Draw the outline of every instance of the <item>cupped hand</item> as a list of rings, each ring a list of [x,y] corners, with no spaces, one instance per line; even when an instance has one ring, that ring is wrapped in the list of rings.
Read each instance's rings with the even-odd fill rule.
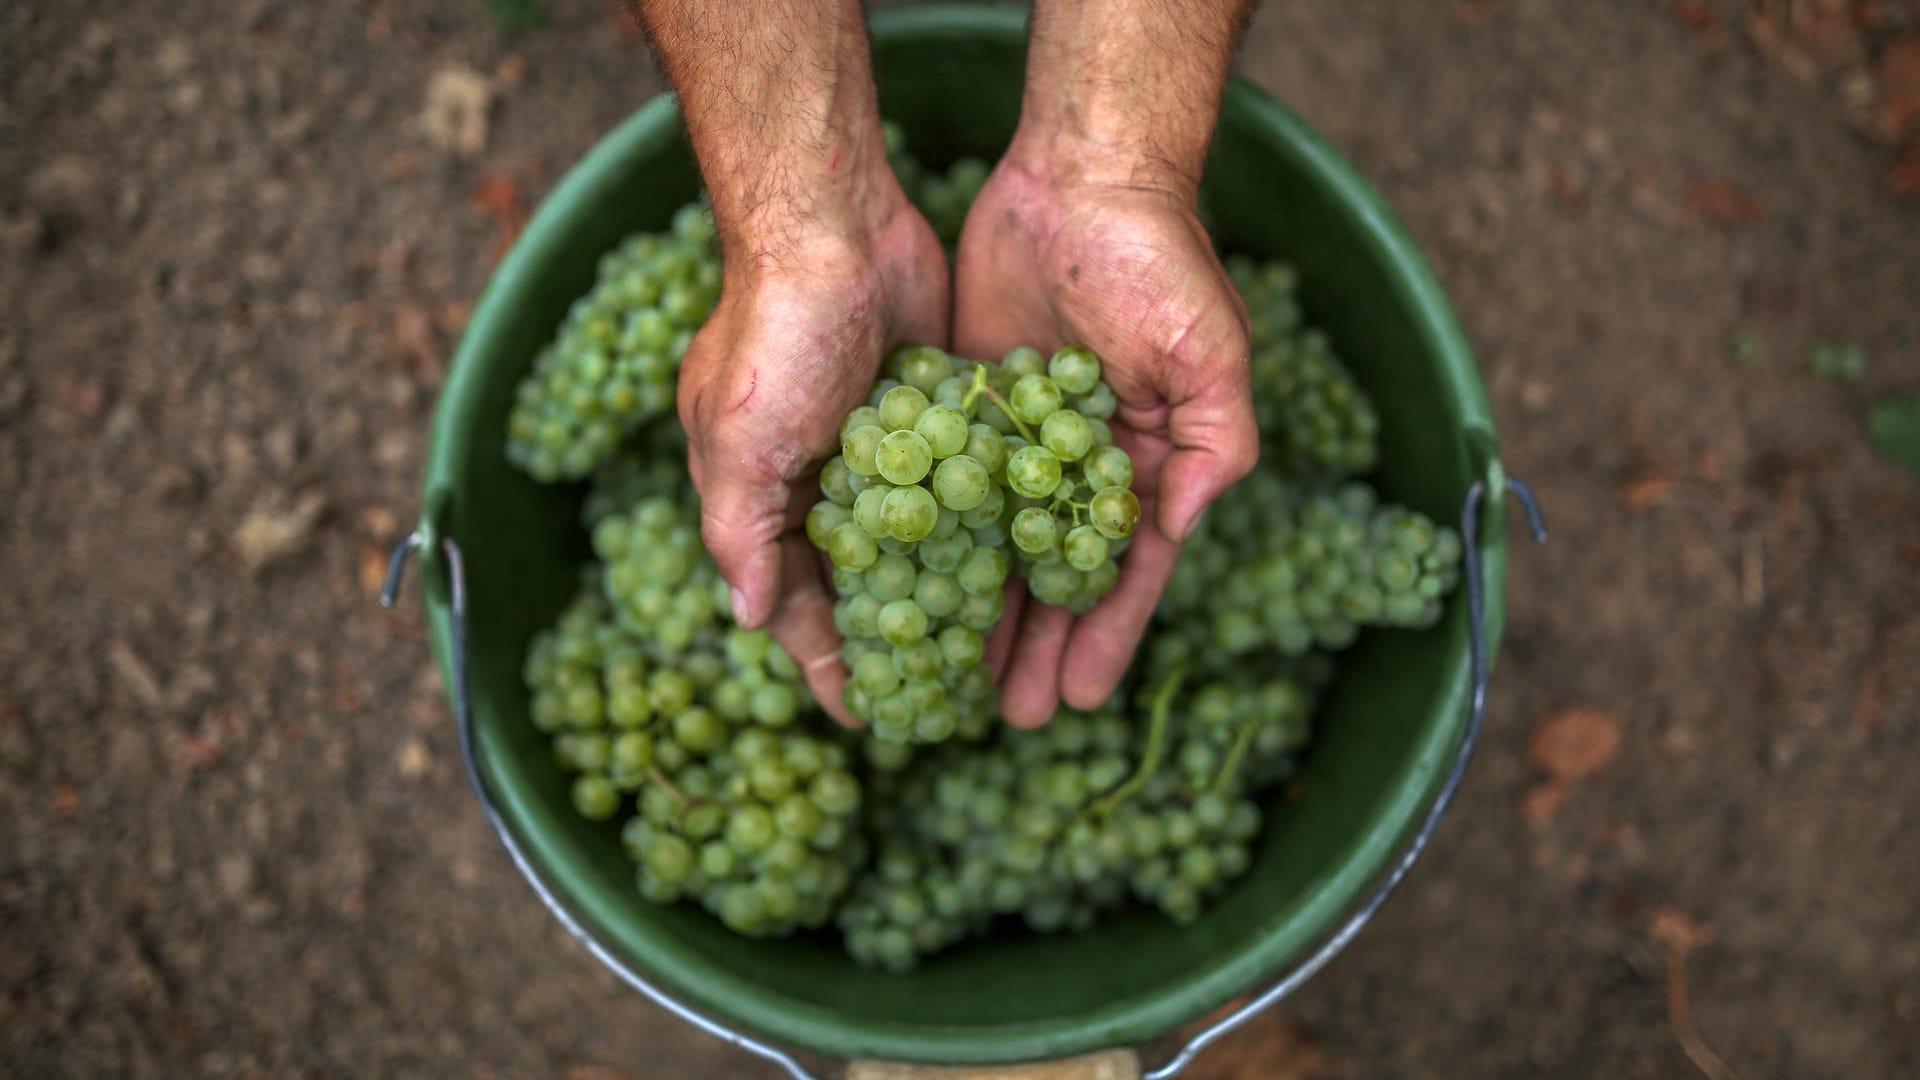
[[[730,239],[721,299],[686,354],[679,383],[679,413],[690,440],[689,469],[702,498],[702,538],[731,587],[735,617],[743,627],[767,626],[800,666],[815,696],[836,719],[851,724],[840,699],[846,675],[833,622],[831,585],[802,528],[806,511],[817,499],[817,466],[838,450],[840,420],[865,400],[887,347],[900,342],[944,342],[948,327],[948,277],[944,254],[935,235],[895,186],[882,194],[870,228],[823,222],[782,229],[774,241]]]
[[[1258,457],[1258,434],[1250,397],[1249,342],[1245,309],[1198,219],[1191,184],[1131,174],[1096,176],[1056,149],[1027,149],[1017,139],[976,200],[963,232],[955,264],[954,343],[959,354],[993,360],[1016,346],[1084,345],[1097,353],[1120,405],[1111,421],[1116,442],[1134,458],[1143,523],[1121,561],[1118,586],[1084,616],[1030,602],[1008,607],[1013,639],[996,642],[1006,655],[1001,711],[1015,726],[1035,727],[1051,717],[1062,699],[1075,708],[1097,708],[1121,680],[1176,563],[1182,543],[1208,504],[1252,469]]]

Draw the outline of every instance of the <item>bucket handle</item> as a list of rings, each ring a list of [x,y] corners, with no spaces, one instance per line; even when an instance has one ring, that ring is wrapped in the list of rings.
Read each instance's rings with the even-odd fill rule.
[[[1495,463],[1487,480],[1475,482],[1466,494],[1461,519],[1466,585],[1470,616],[1469,645],[1472,686],[1469,721],[1437,799],[1391,870],[1347,921],[1312,954],[1257,997],[1189,1039],[1167,1063],[1142,1075],[1142,1080],[1170,1080],[1183,1072],[1202,1051],[1291,994],[1331,962],[1374,916],[1402,882],[1429,843],[1440,820],[1459,791],[1482,729],[1489,676],[1484,590],[1479,559],[1479,515],[1490,488],[1495,499],[1511,492],[1522,504],[1533,539],[1543,541],[1547,533],[1539,503],[1528,485],[1502,472]],[[437,548],[444,558],[448,577],[451,650],[459,745],[466,776],[492,828],[515,865],[545,907],[578,943],[620,980],[684,1022],[781,1068],[793,1080],[820,1080],[789,1053],[736,1030],[687,1005],[654,985],[599,940],[563,903],[535,867],[500,812],[479,765],[468,676],[466,594],[462,553],[452,536],[437,536],[424,524],[395,546],[379,601],[389,609],[396,602],[407,561],[416,550]]]

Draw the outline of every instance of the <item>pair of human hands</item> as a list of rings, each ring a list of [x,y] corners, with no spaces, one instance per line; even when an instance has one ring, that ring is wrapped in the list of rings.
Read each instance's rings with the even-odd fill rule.
[[[1250,470],[1258,457],[1258,436],[1250,398],[1247,314],[1200,223],[1191,185],[1128,174],[1100,176],[1071,152],[1018,137],[981,191],[963,230],[950,280],[943,247],[889,174],[874,186],[865,229],[791,229],[775,251],[728,263],[721,301],[685,356],[678,405],[690,442],[690,468],[703,500],[703,538],[732,587],[736,618],[745,627],[767,626],[800,664],[815,695],[842,723],[844,671],[826,574],[801,525],[815,500],[817,468],[838,449],[841,418],[865,400],[887,349],[900,344],[948,344],[958,355],[994,361],[1016,346],[1083,345],[1095,351],[1119,404],[1112,422],[1116,444],[1131,454],[1145,521],[1123,559],[1117,588],[1085,616],[1029,602],[1018,588],[989,644],[988,659],[1002,689],[1002,714],[1017,727],[1045,724],[1062,702],[1086,710],[1104,703],[1124,674],[1187,536],[1207,505]]]

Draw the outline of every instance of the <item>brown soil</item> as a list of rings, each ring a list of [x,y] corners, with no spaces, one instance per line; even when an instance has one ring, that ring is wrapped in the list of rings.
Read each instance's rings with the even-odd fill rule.
[[[386,546],[410,523],[430,410],[453,341],[507,230],[584,149],[660,84],[610,3],[566,0],[551,27],[505,42],[471,0],[196,3],[158,5],[0,5],[0,520],[0,1071],[15,1075],[769,1076],[618,988],[542,912],[495,847],[464,787],[415,602],[388,614],[370,602]],[[1700,3],[1322,0],[1267,5],[1246,41],[1244,72],[1298,107],[1375,178],[1431,255],[1481,352],[1513,470],[1535,484],[1553,514],[1554,543],[1515,553],[1509,624],[1482,759],[1430,858],[1374,928],[1273,1020],[1205,1060],[1199,1076],[1687,1076],[1693,1069],[1669,1022],[1669,949],[1684,956],[1694,1032],[1742,1078],[1920,1074],[1920,783],[1920,484],[1872,456],[1861,418],[1874,395],[1920,384],[1920,208],[1888,193],[1891,153],[1844,121],[1834,87],[1767,58],[1734,18],[1705,34]],[[462,65],[490,79],[496,101],[474,154],[420,120],[437,75]],[[1800,358],[1817,339],[1861,344],[1871,360],[1859,386],[1813,380]],[[1729,362],[1725,341],[1738,327],[1757,332],[1766,356],[1750,369]]]

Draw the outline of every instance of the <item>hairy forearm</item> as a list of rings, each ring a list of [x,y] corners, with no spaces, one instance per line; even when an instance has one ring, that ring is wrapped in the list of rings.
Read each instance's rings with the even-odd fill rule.
[[[1052,168],[1097,181],[1151,185],[1189,194],[1196,189],[1230,65],[1254,0],[1036,0],[1021,130],[1031,152],[1045,156]]]
[[[677,91],[732,266],[776,259],[811,234],[836,235],[853,242],[877,228],[894,203],[859,0],[636,0],[660,60]]]

